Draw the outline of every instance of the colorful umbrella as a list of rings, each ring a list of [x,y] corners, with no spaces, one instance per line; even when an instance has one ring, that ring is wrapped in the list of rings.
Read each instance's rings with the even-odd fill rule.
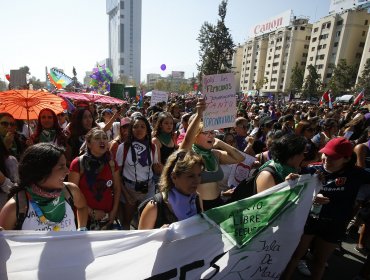
[[[107,96],[100,94],[86,93],[66,92],[60,92],[62,93],[58,93],[58,96],[71,99],[74,100],[84,101],[96,103],[113,104],[122,104],[127,102],[113,97]]]
[[[0,92],[0,112],[6,112],[11,114],[15,119],[19,119],[28,120],[37,119],[40,111],[45,108],[51,109],[57,114],[62,112],[66,106],[65,101],[61,98],[49,92],[44,91],[24,90],[10,90],[6,91]]]

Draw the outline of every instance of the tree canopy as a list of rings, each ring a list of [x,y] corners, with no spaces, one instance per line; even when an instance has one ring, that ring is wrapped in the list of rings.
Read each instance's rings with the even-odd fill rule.
[[[315,67],[311,64],[307,67],[309,73],[306,78],[304,82],[302,94],[305,97],[310,99],[313,97],[318,97],[318,90],[321,84],[320,78],[317,72]]]

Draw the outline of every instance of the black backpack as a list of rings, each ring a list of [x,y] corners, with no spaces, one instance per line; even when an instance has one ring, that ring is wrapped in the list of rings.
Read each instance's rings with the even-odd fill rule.
[[[238,186],[235,188],[233,193],[229,202],[233,202],[246,198],[250,197],[256,194],[257,194],[256,179],[259,174],[263,171],[267,171],[271,173],[273,176],[276,183],[277,184],[281,183],[283,181],[277,173],[275,168],[269,165],[260,170],[256,170],[253,175],[247,178],[240,182]]]

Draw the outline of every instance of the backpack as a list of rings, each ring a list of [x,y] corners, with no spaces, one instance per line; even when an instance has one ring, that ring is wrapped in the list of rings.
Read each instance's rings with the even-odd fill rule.
[[[22,228],[23,223],[27,215],[29,207],[29,201],[27,197],[26,192],[27,191],[23,190],[14,195],[13,199],[14,198],[16,202],[16,223],[15,230],[21,230]],[[73,196],[70,190],[67,185],[64,184],[64,187],[62,191],[63,191],[65,196],[65,200],[69,203],[72,208],[73,212],[75,212],[74,205]],[[22,193],[22,195],[19,194]]]
[[[170,224],[178,221],[177,217],[175,216],[173,212],[171,212],[163,198],[162,192],[158,192],[160,193],[156,193],[153,197],[148,198],[139,204],[138,209],[138,220],[140,220],[140,217],[144,209],[149,202],[153,201],[157,206],[157,215],[155,224],[154,228],[159,228],[163,226],[165,224]],[[196,202],[197,213],[201,213],[199,198],[197,195]]]
[[[259,174],[263,171],[267,171],[271,173],[273,175],[274,179],[277,184],[278,184],[284,181],[279,177],[274,167],[269,165],[270,166],[267,166],[261,170],[257,170],[249,177],[240,182],[238,186],[235,188],[230,200],[230,202],[234,202],[239,200],[253,196],[253,195],[257,194],[256,179]]]

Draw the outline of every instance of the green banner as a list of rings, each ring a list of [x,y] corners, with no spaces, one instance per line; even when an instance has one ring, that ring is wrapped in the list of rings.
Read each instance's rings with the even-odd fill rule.
[[[125,86],[124,84],[112,83],[110,85],[110,96],[123,100],[124,100],[124,92]]]
[[[253,197],[245,199],[220,207],[211,209],[203,213],[208,220],[220,227],[221,231],[227,235],[232,242],[240,248],[250,241],[273,222],[278,217],[295,204],[304,188],[307,186],[307,182],[288,189],[276,192],[264,197]]]

